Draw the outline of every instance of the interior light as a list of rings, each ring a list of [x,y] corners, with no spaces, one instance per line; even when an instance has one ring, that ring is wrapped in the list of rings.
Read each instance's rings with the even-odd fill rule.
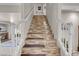
[[[10,18],[10,22],[13,23],[14,21],[12,15]]]
[[[75,22],[76,22],[77,18],[78,18],[76,13],[70,13],[70,21]]]

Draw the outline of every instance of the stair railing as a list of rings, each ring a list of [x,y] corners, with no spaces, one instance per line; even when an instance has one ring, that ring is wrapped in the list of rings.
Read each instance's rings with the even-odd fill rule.
[[[21,23],[19,24],[24,26],[24,28],[21,32],[23,32],[24,29],[24,32],[21,36],[22,36],[22,37],[19,42],[16,43],[18,44],[16,48],[16,52],[15,55],[21,55],[21,53],[23,46],[25,43],[25,39],[27,38],[27,34],[32,20],[34,7],[32,8],[31,9],[26,15],[25,14],[24,20],[20,22]],[[28,26],[27,27],[27,25],[28,25]],[[17,37],[17,39],[18,39],[18,38]]]

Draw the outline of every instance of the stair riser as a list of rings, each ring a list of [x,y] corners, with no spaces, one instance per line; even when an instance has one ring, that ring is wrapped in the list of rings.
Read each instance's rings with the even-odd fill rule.
[[[46,46],[44,45],[40,44],[42,45],[38,44],[25,44],[24,47],[29,48],[35,48],[33,47],[44,48]]]
[[[20,56],[46,56],[46,54],[23,54]]]

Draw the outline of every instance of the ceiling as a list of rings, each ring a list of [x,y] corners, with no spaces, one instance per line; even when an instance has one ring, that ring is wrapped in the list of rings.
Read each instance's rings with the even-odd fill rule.
[[[79,12],[79,3],[63,3],[61,4],[62,8],[60,9],[70,11],[75,11]]]
[[[0,3],[0,13],[3,12],[11,13],[12,12],[19,12],[21,4],[22,3]]]
[[[20,3],[0,3],[0,5],[17,5],[15,6],[22,4]]]
[[[63,3],[63,5],[68,6],[79,6],[79,3]]]

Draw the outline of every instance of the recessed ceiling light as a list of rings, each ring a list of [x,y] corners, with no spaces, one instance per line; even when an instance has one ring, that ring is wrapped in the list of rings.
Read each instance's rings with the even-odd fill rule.
[[[10,18],[10,22],[13,23],[14,21],[12,15]]]

